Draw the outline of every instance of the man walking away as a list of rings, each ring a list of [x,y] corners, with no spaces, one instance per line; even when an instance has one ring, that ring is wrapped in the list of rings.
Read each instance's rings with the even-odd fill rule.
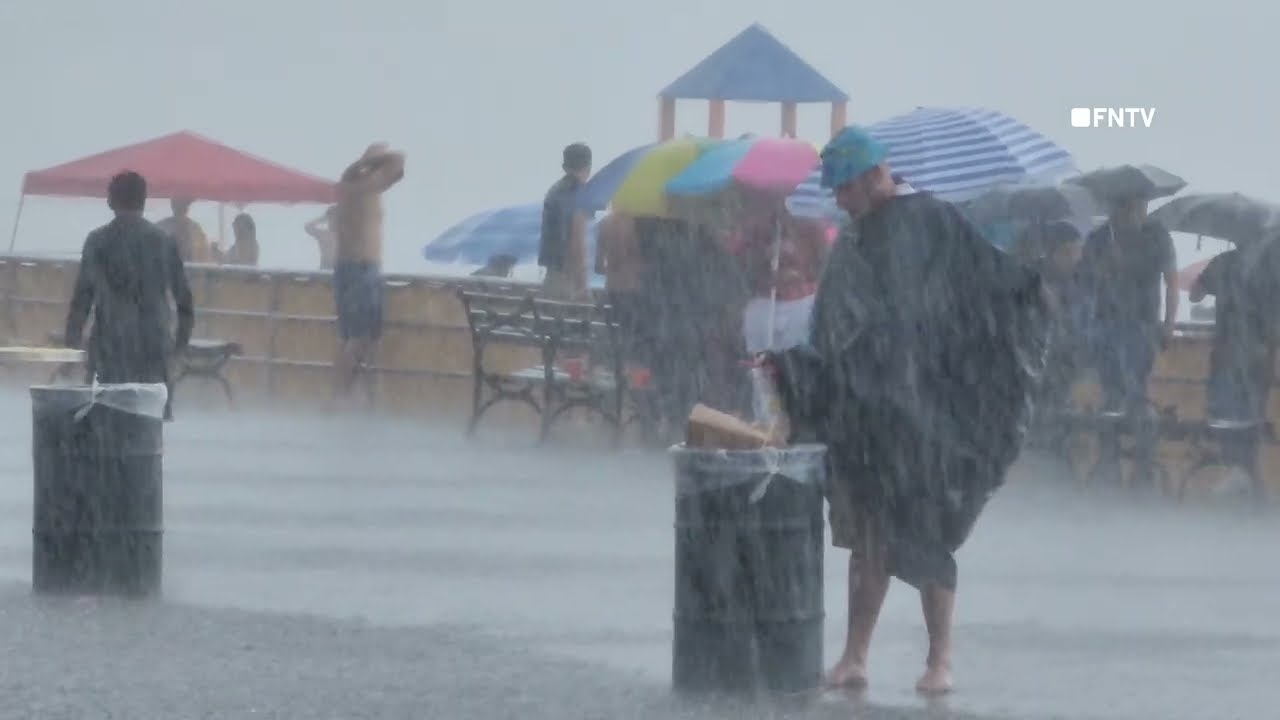
[[[359,368],[364,364],[381,336],[383,323],[383,290],[381,272],[383,229],[382,194],[404,177],[405,153],[391,150],[384,142],[370,146],[361,157],[344,171],[338,185],[338,202],[335,217],[337,247],[333,283],[339,332],[342,341],[335,364],[334,398],[348,395]]]
[[[590,176],[592,161],[591,149],[583,143],[574,143],[564,149],[562,166],[565,173],[549,190],[544,201],[538,263],[545,271],[543,289],[549,296],[568,299],[583,296],[587,287],[585,252],[586,216],[577,211],[577,197],[580,189]]]
[[[87,379],[107,383],[170,383],[168,368],[171,355],[187,347],[194,321],[193,299],[175,238],[142,217],[147,191],[145,179],[135,172],[122,172],[111,179],[108,189],[108,203],[116,218],[90,233],[85,241],[63,336],[68,347],[80,347],[85,325],[92,311],[94,322],[87,349]],[[177,308],[176,338],[170,339],[169,295]],[[170,387],[170,401],[166,406],[165,417],[172,420]]]

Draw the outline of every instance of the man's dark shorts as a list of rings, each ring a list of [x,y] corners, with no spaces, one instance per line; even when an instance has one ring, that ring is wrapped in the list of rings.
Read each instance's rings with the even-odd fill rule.
[[[356,338],[375,339],[381,337],[383,325],[383,286],[380,267],[377,263],[342,261],[334,265],[333,284],[340,337],[345,340]]]

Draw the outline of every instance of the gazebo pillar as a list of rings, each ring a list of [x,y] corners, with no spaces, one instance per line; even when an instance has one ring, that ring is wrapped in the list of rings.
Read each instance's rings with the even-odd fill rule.
[[[659,127],[659,140],[662,141],[673,139],[675,135],[676,105],[675,99],[671,98],[660,98]]]
[[[719,139],[724,137],[725,129],[726,110],[725,101],[721,99],[714,99],[709,101],[708,132],[708,137]]]
[[[788,102],[781,105],[781,132],[783,137],[795,138],[797,135],[797,104]]]
[[[832,138],[838,134],[847,124],[847,103],[843,102],[833,102],[831,106],[831,113],[830,117]]]

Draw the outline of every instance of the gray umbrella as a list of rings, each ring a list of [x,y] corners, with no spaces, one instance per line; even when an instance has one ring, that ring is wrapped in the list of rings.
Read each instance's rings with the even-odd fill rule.
[[[969,210],[978,222],[995,222],[1003,220],[1043,222],[1089,217],[1104,214],[1090,191],[1078,185],[1064,183],[1059,185],[1006,185],[996,187],[969,203]]]
[[[1215,194],[1195,194],[1175,199],[1152,212],[1151,217],[1159,221],[1170,231],[1190,233],[1229,241],[1242,248],[1275,237],[1280,231],[1280,206],[1236,193]]]
[[[1105,204],[1116,201],[1136,198],[1148,201],[1174,195],[1188,185],[1184,179],[1155,166],[1144,164],[1138,164],[1099,169],[1068,180],[1067,182],[1077,184],[1089,190],[1097,200]]]

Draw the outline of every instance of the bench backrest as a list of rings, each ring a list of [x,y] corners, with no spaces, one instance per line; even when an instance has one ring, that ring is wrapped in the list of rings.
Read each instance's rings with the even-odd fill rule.
[[[611,307],[606,304],[573,302],[540,298],[532,294],[501,294],[461,290],[458,294],[465,311],[477,356],[489,342],[542,348],[548,357],[561,350],[603,352],[612,358],[618,355],[617,324]]]

